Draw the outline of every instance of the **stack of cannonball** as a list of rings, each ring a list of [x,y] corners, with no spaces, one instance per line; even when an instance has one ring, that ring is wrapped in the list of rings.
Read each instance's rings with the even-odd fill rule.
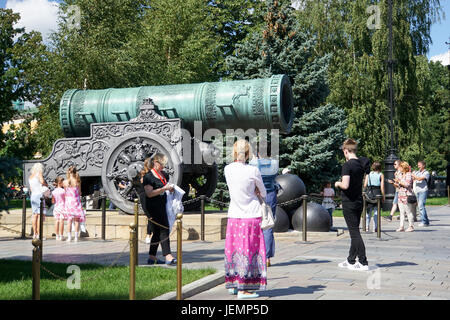
[[[306,187],[302,180],[296,175],[288,173],[286,174],[278,175],[275,180],[281,187],[277,195],[277,204],[275,219],[274,232],[286,232],[291,229],[302,231],[303,219],[303,207],[301,197],[306,194]],[[311,202],[307,202],[307,230],[310,231],[326,232],[330,231],[331,221],[328,211],[324,207],[319,204]],[[296,199],[297,200],[287,204],[283,203]]]

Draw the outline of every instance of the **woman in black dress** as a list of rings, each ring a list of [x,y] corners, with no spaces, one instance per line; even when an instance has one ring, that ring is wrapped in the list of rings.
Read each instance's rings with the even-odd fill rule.
[[[169,265],[176,265],[176,260],[172,255],[170,250],[169,229],[169,224],[166,211],[166,203],[167,197],[165,191],[169,190],[169,191],[173,192],[173,185],[168,183],[169,176],[163,170],[163,169],[167,162],[167,157],[163,154],[157,153],[147,162],[149,165],[148,171],[143,178],[143,185],[145,193],[145,203],[143,203],[150,217],[149,220],[150,228],[152,232],[151,244],[150,244],[148,264],[161,264],[165,263]],[[165,262],[156,258],[156,256],[159,243],[161,241],[162,253],[165,257]]]

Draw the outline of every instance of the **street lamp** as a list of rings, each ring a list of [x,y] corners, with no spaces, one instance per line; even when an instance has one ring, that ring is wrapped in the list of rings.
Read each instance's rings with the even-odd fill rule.
[[[388,69],[389,83],[389,93],[390,121],[390,147],[389,154],[384,162],[385,166],[384,178],[385,188],[385,200],[383,204],[383,210],[390,211],[392,207],[393,203],[393,199],[395,195],[395,187],[391,184],[387,182],[389,179],[393,179],[395,172],[394,163],[398,158],[396,154],[396,150],[394,140],[394,99],[393,76],[393,69],[395,61],[393,59],[392,13],[392,0],[388,0],[388,17],[389,39],[388,41],[389,45],[389,58],[387,62]]]

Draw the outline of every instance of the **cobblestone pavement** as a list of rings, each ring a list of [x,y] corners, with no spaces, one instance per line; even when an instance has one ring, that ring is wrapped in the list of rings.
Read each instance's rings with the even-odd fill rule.
[[[398,221],[388,222],[382,221],[382,240],[376,239],[376,233],[363,233],[368,258],[371,270],[364,272],[353,271],[338,268],[337,264],[345,259],[350,245],[350,241],[343,218],[333,218],[335,226],[346,231],[340,236],[310,234],[307,244],[301,241],[301,237],[283,236],[277,235],[276,248],[276,255],[272,260],[273,265],[268,270],[268,286],[266,291],[260,291],[258,300],[271,299],[281,300],[341,299],[450,299],[450,206],[426,207],[432,224],[428,227],[419,227],[416,222],[416,231],[411,233],[397,233]],[[49,239],[44,242],[43,257],[44,261],[72,263],[98,263],[108,265],[114,262],[121,265],[127,265],[129,261],[129,249],[126,241],[83,240],[76,243],[67,243]],[[190,241],[183,242],[183,268],[200,268],[209,266],[223,272],[223,256],[224,240],[212,242]],[[3,232],[0,235],[0,259],[16,259],[31,260],[32,245],[30,240],[16,240]],[[193,300],[234,300],[236,296],[229,296],[223,284],[189,298]],[[140,267],[146,267],[148,245],[140,241],[139,248],[139,259]],[[171,242],[172,251],[175,256],[176,242]]]

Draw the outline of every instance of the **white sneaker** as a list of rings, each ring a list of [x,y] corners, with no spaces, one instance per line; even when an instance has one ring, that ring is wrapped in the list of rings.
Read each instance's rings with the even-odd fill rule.
[[[71,242],[71,237],[69,234],[66,240],[67,242]]]
[[[338,267],[343,268],[349,268],[349,266],[351,266],[349,262],[346,260],[338,264]]]
[[[367,265],[362,265],[362,264],[358,262],[354,263],[356,264],[350,265],[350,263],[348,269],[350,270],[363,271],[367,271],[369,270],[369,266]]]
[[[78,237],[75,237],[74,240],[74,242],[78,242]]]

